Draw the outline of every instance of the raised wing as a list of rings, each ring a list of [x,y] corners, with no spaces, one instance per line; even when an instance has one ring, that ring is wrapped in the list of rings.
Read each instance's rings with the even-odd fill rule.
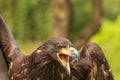
[[[91,43],[93,42],[86,44],[84,48],[82,50],[80,54],[80,60],[81,61],[77,62],[75,60],[71,62],[71,73],[73,80],[114,80],[113,77],[112,72],[110,68],[107,60],[103,52],[99,46],[95,43]]]
[[[3,80],[9,80],[8,71],[7,65],[4,58],[3,53],[0,48],[0,80],[2,79]]]
[[[7,64],[8,64],[18,57],[19,55],[19,57],[22,56],[23,56],[23,55],[20,50],[16,43],[16,42],[10,31],[8,30],[7,26],[6,26],[4,21],[3,20],[1,16],[0,17],[0,47],[2,51],[4,54],[3,54],[7,62]]]

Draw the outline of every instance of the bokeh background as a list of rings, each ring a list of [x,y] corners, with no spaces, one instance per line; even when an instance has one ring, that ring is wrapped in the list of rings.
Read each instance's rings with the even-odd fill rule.
[[[0,14],[4,19],[7,25],[13,33],[18,44],[23,52],[24,53],[27,55],[31,54],[35,49],[51,37],[51,35],[54,36],[53,28],[54,24],[52,21],[54,17],[53,18],[54,13],[53,15],[54,8],[51,3],[51,2],[55,0],[0,0]],[[102,7],[101,7],[103,12],[102,17],[102,22],[100,26],[99,30],[98,30],[85,41],[87,42],[94,42],[98,43],[104,52],[107,58],[113,72],[115,80],[120,80],[120,35],[120,0],[99,0],[103,2],[101,2]],[[72,18],[71,17],[72,24],[70,28],[70,31],[68,31],[69,35],[68,35],[70,40],[74,42],[74,40],[83,29],[90,23],[94,16],[94,7],[92,3],[95,1],[93,0],[69,0],[70,4],[71,4]],[[64,19],[64,16],[61,17]],[[98,19],[99,21],[99,16]]]

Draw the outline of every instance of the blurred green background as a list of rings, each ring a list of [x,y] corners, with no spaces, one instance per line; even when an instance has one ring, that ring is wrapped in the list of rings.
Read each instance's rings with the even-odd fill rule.
[[[18,44],[24,53],[27,55],[31,53],[33,51],[40,45],[48,39],[50,35],[51,31],[51,8],[48,1],[46,0],[0,0],[0,13],[3,17],[5,20],[5,21],[13,33],[18,43]],[[115,79],[116,80],[120,80],[120,62],[119,64],[120,58],[120,28],[119,30],[120,22],[120,0],[103,0],[104,18],[102,26],[100,30],[96,35],[92,37],[90,41],[98,43],[101,47],[105,53],[106,56],[109,62],[113,72]],[[74,22],[71,36],[74,38],[75,35],[87,24],[88,24],[92,17],[92,4],[91,0],[71,0],[73,5],[74,13]]]

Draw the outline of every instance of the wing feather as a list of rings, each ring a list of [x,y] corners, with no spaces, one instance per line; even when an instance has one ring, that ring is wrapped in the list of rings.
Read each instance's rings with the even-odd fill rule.
[[[3,53],[0,48],[0,80],[2,79],[3,80],[9,80],[8,74],[8,70],[7,65],[4,58]]]
[[[12,34],[7,27],[4,21],[0,15],[0,47],[4,54],[7,61],[7,64],[11,62],[19,56],[19,57],[23,55],[18,46],[16,43],[16,42]]]
[[[90,42],[89,44],[88,42],[82,50],[80,54],[80,60],[81,61],[77,62],[75,60],[71,62],[71,69],[73,80],[114,80],[113,77],[110,67],[106,58],[102,50],[96,43]]]

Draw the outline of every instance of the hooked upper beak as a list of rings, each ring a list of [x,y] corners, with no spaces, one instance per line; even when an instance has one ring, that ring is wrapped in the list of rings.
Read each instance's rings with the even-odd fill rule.
[[[70,48],[71,51],[70,56],[78,61],[80,60],[80,56],[79,53],[75,48],[71,47]]]
[[[70,75],[70,69],[69,58],[71,57],[77,60],[77,62],[80,58],[78,51],[74,48],[72,47],[68,47],[66,48],[62,48],[57,54],[57,56],[60,62],[63,66],[69,75]]]

